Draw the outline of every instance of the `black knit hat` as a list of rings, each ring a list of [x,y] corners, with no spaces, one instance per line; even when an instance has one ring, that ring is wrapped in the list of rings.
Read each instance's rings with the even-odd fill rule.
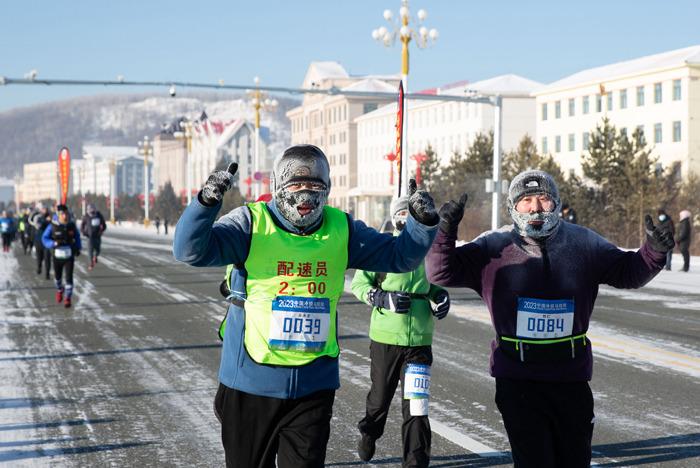
[[[557,185],[552,176],[545,172],[540,170],[528,170],[517,175],[510,184],[508,198],[508,204],[511,208],[515,206],[521,198],[529,195],[542,194],[546,194],[554,201],[556,206],[560,205],[559,193]]]

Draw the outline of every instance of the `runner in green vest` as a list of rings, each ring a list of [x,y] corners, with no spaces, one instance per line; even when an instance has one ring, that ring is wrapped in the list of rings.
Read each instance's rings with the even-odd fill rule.
[[[416,270],[405,273],[379,273],[357,270],[352,283],[352,290],[355,296],[372,307],[370,329],[371,387],[367,396],[365,417],[358,424],[361,437],[358,443],[358,454],[363,461],[370,461],[374,455],[376,440],[382,436],[393,396],[400,379],[403,388],[402,415],[403,467],[428,467],[430,460],[431,432],[428,416],[428,405],[430,389],[430,367],[432,363],[432,352],[431,348],[434,325],[434,316],[442,320],[447,314],[451,305],[447,290],[428,282],[423,263]],[[404,229],[408,210],[407,196],[392,200],[390,209],[395,236]],[[436,304],[435,308],[431,308],[431,302]]]
[[[327,206],[331,183],[329,162],[321,149],[311,145],[297,145],[287,149],[273,164],[271,201],[248,204],[218,218],[224,193],[232,186],[238,166],[233,162],[226,171],[214,171],[179,219],[172,248],[176,259],[194,266],[236,266],[231,271],[228,316],[226,320],[219,374],[220,383],[214,405],[221,427],[227,467],[323,467],[336,389],[340,386],[336,307],[343,290],[345,270],[350,269],[373,271],[404,272],[418,268],[431,244],[440,221],[429,193],[416,190],[415,181],[409,184],[409,212],[405,230],[398,236],[381,234],[340,210]]]

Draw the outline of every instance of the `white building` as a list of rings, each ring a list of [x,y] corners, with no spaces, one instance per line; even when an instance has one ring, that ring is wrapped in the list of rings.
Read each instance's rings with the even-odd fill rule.
[[[589,135],[606,116],[613,125],[631,135],[637,127],[643,130],[647,141],[662,164],[667,167],[679,161],[681,173],[684,177],[690,172],[700,173],[700,45],[581,71],[551,84],[533,93],[537,103],[537,142],[540,152],[553,154],[563,169],[580,172],[582,155],[588,148]]]
[[[220,161],[239,163],[237,184],[242,195],[250,199],[252,191],[252,184],[257,183],[254,178],[255,129],[252,123],[244,119],[237,119],[229,122],[214,122],[206,121],[195,126],[195,136],[192,141],[192,148],[191,161],[193,172],[193,186],[199,188]],[[272,162],[268,154],[269,137],[270,133],[268,127],[260,127],[260,173],[267,173],[271,171]],[[260,192],[267,193],[267,186]]]
[[[354,212],[355,208],[349,194],[350,189],[357,184],[357,173],[358,169],[356,117],[374,111],[380,105],[386,104],[394,99],[337,95],[331,96],[327,95],[305,94],[302,105],[289,110],[286,115],[291,120],[291,144],[313,144],[322,149],[329,159],[332,188],[329,197],[329,205]],[[335,87],[342,91],[398,92],[398,85],[401,78],[397,75],[378,75],[352,76],[338,62],[311,62],[301,87],[308,88],[329,89]]]
[[[494,128],[494,107],[488,104],[424,100],[412,100],[407,103],[408,148],[404,155],[404,162],[408,161],[408,169],[411,174],[416,171],[416,163],[412,156],[425,152],[429,144],[436,153],[442,165],[446,165],[453,154],[465,152],[479,133],[487,133]],[[356,118],[357,128],[358,172],[357,183],[349,192],[357,208],[356,216],[372,225],[378,225],[386,215],[391,197],[397,192],[398,175],[395,164],[389,162],[384,156],[395,151],[396,143],[396,122],[397,104],[393,103]],[[473,83],[461,83],[437,90],[436,94],[455,95],[502,96],[502,152],[514,149],[526,134],[533,136],[535,132],[535,100],[529,94],[543,84],[512,74],[508,74]],[[392,169],[394,185],[390,185]]]
[[[47,162],[33,163],[24,164],[22,176],[15,185],[17,203],[29,204],[48,199],[55,200],[59,199],[58,165],[57,161],[51,161]]]
[[[114,170],[115,182],[115,197],[123,194],[132,195],[144,193],[144,157],[139,155],[136,147],[87,145],[83,149],[83,158],[71,160],[71,194],[92,194],[109,196],[111,192],[111,171]],[[152,161],[149,161],[149,192],[153,186],[151,174]]]

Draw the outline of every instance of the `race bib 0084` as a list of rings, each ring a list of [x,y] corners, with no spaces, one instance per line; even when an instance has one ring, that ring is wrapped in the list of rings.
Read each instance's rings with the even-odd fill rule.
[[[573,299],[550,300],[518,297],[516,336],[520,338],[550,339],[571,336],[573,328],[574,310],[574,303]]]
[[[326,298],[318,298],[287,296],[279,296],[272,302],[272,315],[270,325],[268,344],[271,349],[290,350],[290,349],[303,352],[317,352],[323,349],[328,337],[330,325],[330,300]]]

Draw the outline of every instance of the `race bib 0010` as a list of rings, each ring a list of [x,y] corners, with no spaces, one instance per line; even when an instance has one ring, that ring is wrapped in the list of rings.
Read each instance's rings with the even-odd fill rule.
[[[58,246],[60,247],[56,247],[54,252],[55,258],[60,259],[67,259],[72,257],[72,251],[71,247],[67,246]]]
[[[430,393],[431,371],[430,366],[425,364],[416,364],[408,363],[406,367],[404,379],[404,399],[421,399],[428,398]]]
[[[272,302],[272,315],[270,325],[268,344],[271,349],[286,350],[294,350],[304,352],[317,352],[323,349],[328,337],[330,325],[330,300],[326,298],[317,298],[286,296],[279,296]]]
[[[571,336],[573,328],[574,310],[574,303],[573,299],[550,300],[529,298],[518,298],[516,337],[522,338],[549,339]]]

